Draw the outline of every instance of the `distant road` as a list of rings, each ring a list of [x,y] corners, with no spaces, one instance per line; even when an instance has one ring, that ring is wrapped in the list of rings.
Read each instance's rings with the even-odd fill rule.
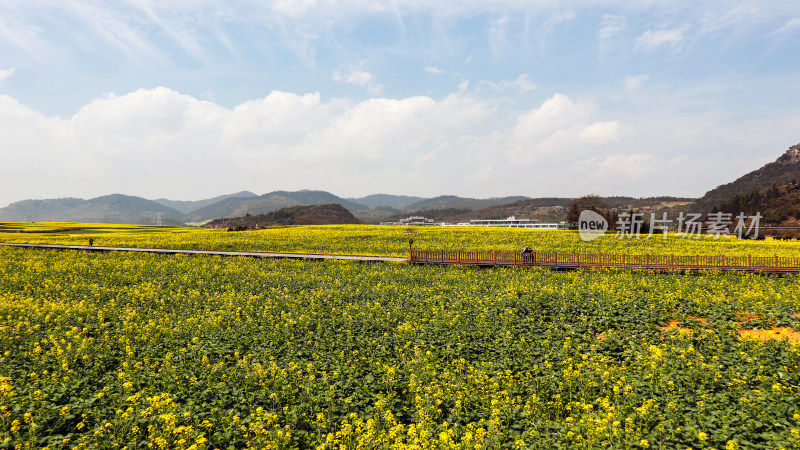
[[[237,256],[242,257],[309,260],[341,260],[383,262],[408,262],[407,258],[374,256],[344,255],[289,253],[259,252],[221,251],[170,249],[140,248],[85,246],[38,244],[16,243],[0,243],[1,246],[37,249],[62,250],[73,250],[95,252],[120,252],[149,253],[167,255],[181,254],[192,255],[205,255],[231,257]]]

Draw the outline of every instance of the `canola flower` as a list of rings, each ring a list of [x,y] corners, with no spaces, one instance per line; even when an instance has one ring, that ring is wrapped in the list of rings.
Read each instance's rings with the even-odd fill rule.
[[[739,337],[741,326],[800,328],[800,277],[733,274],[682,275],[594,270],[567,272],[514,268],[484,270],[473,268],[205,257],[77,253],[0,248],[0,445],[12,448],[427,448],[797,448],[800,444],[800,345],[787,341],[761,341]]]
[[[277,227],[241,232],[230,232],[214,229],[159,227],[155,226],[53,223],[16,224],[0,223],[0,242],[40,243],[68,245],[87,245],[89,238],[93,238],[95,246],[137,247],[206,250],[241,251],[265,251],[389,256],[403,257],[408,255],[409,240],[413,239],[415,248],[433,250],[493,251],[518,251],[527,245],[539,252],[626,254],[646,255],[753,256],[800,257],[800,242],[770,240],[762,241],[724,237],[717,239],[686,239],[669,234],[667,239],[658,238],[618,239],[612,232],[591,242],[582,242],[577,231],[555,230],[529,230],[493,227],[395,227],[371,225],[332,225]]]

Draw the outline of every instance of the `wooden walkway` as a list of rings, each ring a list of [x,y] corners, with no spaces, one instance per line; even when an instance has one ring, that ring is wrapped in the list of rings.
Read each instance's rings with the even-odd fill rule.
[[[655,255],[631,255],[536,252],[525,254],[518,252],[426,250],[412,250],[409,258],[356,255],[309,254],[305,253],[224,251],[142,248],[85,246],[15,243],[0,243],[0,246],[35,249],[68,250],[95,252],[124,252],[169,255],[181,254],[194,255],[312,260],[342,260],[372,262],[404,262],[413,264],[474,265],[485,267],[504,266],[537,267],[556,269],[600,268],[690,271],[718,271],[768,273],[800,273],[800,258],[796,257]]]
[[[800,273],[800,257],[717,256],[681,255],[633,255],[536,252],[525,254],[518,252],[425,250],[412,250],[409,262],[419,264],[463,264],[485,266],[511,266],[544,267],[558,269],[601,268],[692,271],[705,270],[768,273]]]
[[[120,252],[149,253],[167,255],[183,254],[188,255],[204,255],[230,257],[242,257],[265,258],[310,260],[349,260],[371,262],[407,262],[408,258],[371,256],[291,253],[259,252],[224,251],[193,250],[173,249],[139,248],[62,245],[40,244],[10,243],[0,243],[0,246],[40,249],[61,250],[74,250],[94,252]]]

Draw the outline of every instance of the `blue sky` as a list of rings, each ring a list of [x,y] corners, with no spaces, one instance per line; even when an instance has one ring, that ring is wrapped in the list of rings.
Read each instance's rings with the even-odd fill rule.
[[[0,180],[0,206],[25,198],[90,197],[116,192],[153,198],[197,199],[245,189],[260,193],[281,189],[323,189],[342,196],[361,196],[379,192],[428,196],[448,194],[471,196],[683,195],[695,196],[773,160],[800,138],[800,2],[657,1],[409,1],[315,0],[250,1],[63,1],[11,0],[0,2],[0,150],[7,167],[16,167]]]

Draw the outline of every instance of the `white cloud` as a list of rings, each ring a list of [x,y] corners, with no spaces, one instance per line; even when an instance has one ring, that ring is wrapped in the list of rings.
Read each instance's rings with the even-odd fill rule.
[[[503,80],[497,83],[489,81],[482,81],[480,85],[485,85],[494,90],[498,90],[517,89],[524,92],[535,90],[537,88],[536,84],[532,82],[528,74],[520,74],[517,79],[512,81],[508,80]]]
[[[555,94],[554,96],[543,102],[539,108],[533,109],[518,118],[514,131],[515,137],[521,141],[530,140],[546,137],[555,132],[571,129],[582,124],[596,106],[587,102],[576,103],[563,94]]]
[[[684,30],[680,29],[652,31],[648,29],[636,39],[636,48],[638,49],[651,50],[661,46],[668,45],[678,48],[684,39]]]
[[[509,184],[508,173],[548,155],[562,159],[557,151],[571,150],[567,161],[579,160],[586,145],[615,140],[618,124],[595,120],[595,105],[558,94],[517,118],[497,109],[495,99],[481,100],[464,89],[437,100],[424,96],[397,99],[375,98],[355,103],[342,100],[325,101],[316,93],[302,95],[276,91],[263,98],[249,101],[230,109],[162,87],[135,91],[124,95],[109,94],[86,105],[71,117],[45,117],[6,96],[0,96],[0,127],[10,130],[0,136],[0,147],[11,150],[8,162],[21,169],[0,180],[0,203],[21,200],[10,195],[29,197],[95,196],[115,191],[148,197],[199,198],[233,190],[324,189],[347,195],[341,190],[376,191],[392,180],[402,180],[422,194],[423,190],[448,191],[452,189],[467,195],[496,195],[504,191],[521,193]],[[491,193],[474,187],[481,183],[494,186]],[[415,193],[405,187],[397,192]]]
[[[10,68],[12,69],[0,70],[0,84],[2,84],[3,80],[7,79],[13,75],[16,69],[14,68]]]
[[[333,78],[336,82],[351,84],[361,87],[366,86],[373,82],[375,78],[373,74],[359,69],[358,67],[351,64],[344,64],[334,71]]]
[[[489,105],[458,92],[437,101],[424,96],[399,99],[377,98],[355,103],[339,100],[323,101],[318,93],[301,95],[276,91],[261,99],[249,101],[230,109],[163,88],[143,89],[124,95],[107,95],[88,104],[70,118],[47,118],[5,96],[0,96],[0,128],[14,127],[0,135],[0,148],[8,149],[8,163],[20,168],[18,175],[0,180],[0,203],[22,199],[8,196],[61,197],[68,195],[88,197],[113,191],[153,197],[167,195],[183,198],[196,198],[233,189],[250,188],[256,190],[318,188],[332,189],[361,180],[377,187],[388,180],[412,178],[418,170],[425,177],[437,172],[424,161],[441,169],[452,161],[457,142],[493,113]],[[22,175],[36,173],[37,178]]]
[[[423,70],[424,72],[438,75],[443,74],[445,74],[443,70],[437,67],[433,66],[425,66]]]
[[[626,77],[625,82],[625,89],[627,93],[632,93],[640,89],[643,84],[649,79],[649,75],[640,75],[638,76],[630,76]]]
[[[573,21],[576,16],[576,12],[569,10],[565,11],[558,11],[550,14],[548,18],[544,22],[543,26],[549,29],[556,26]]]
[[[382,89],[382,85],[376,82],[376,77],[371,73],[361,69],[363,62],[359,65],[347,64],[342,64],[333,72],[333,80],[339,83],[354,85],[360,87],[366,87],[368,91],[371,95],[378,95]]]
[[[533,106],[478,94],[465,88],[439,99],[423,96],[400,98],[373,98],[359,102],[325,98],[317,93],[300,94],[275,91],[266,96],[228,108],[165,88],[143,89],[121,95],[108,94],[91,102],[69,117],[47,117],[6,95],[0,95],[0,142],[5,164],[16,168],[0,179],[0,205],[26,198],[77,196],[86,198],[116,192],[153,198],[197,199],[245,189],[261,192],[279,189],[324,189],[346,197],[384,191],[389,185],[395,193],[432,196],[445,193],[481,197],[512,194],[547,196],[569,196],[587,193],[651,195],[655,194],[694,195],[745,172],[743,163],[720,154],[749,155],[767,140],[777,157],[792,129],[797,113],[748,125],[724,123],[729,118],[671,116],[657,107],[642,117],[611,114],[595,101],[555,94]]]
[[[608,121],[604,122],[596,122],[586,127],[580,132],[579,137],[588,143],[595,145],[603,145],[616,142],[621,139],[621,126],[619,121]]]
[[[633,154],[617,154],[609,155],[599,160],[594,161],[596,168],[596,173],[614,177],[638,178],[645,174],[650,168],[654,160],[653,155],[638,153]]]
[[[601,23],[601,27],[598,31],[598,37],[601,39],[606,39],[623,32],[627,25],[627,20],[625,16],[608,14],[604,14]]]
[[[592,123],[593,113],[596,107],[593,103],[584,101],[575,102],[563,94],[557,94],[546,100],[539,106],[518,117],[508,136],[510,152],[508,159],[523,164],[565,165],[582,158],[587,150],[585,141],[581,136],[582,131]]]

